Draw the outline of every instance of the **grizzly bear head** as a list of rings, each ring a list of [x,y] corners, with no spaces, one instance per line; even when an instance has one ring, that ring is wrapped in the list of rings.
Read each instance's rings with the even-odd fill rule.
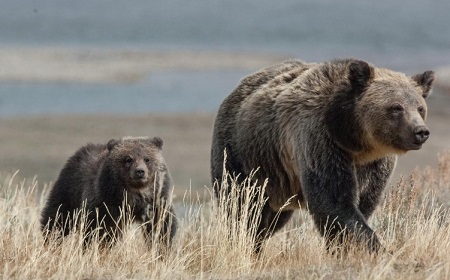
[[[434,78],[434,71],[427,71],[410,77],[405,74],[382,68],[376,68],[366,62],[357,60],[348,60],[346,78],[339,88],[332,101],[326,114],[327,127],[338,143],[345,149],[361,157],[362,161],[371,160],[393,154],[401,154],[407,151],[420,149],[430,135],[429,130],[425,123],[427,112],[427,107],[425,99],[430,94]]]
[[[140,137],[126,137],[119,140],[112,139],[108,142],[107,146],[109,153],[107,160],[109,164],[108,165],[112,167],[115,177],[119,177],[121,182],[127,190],[137,190],[154,184],[157,172],[162,170],[165,166],[164,160],[161,153],[163,142],[160,138],[156,137],[152,138]]]

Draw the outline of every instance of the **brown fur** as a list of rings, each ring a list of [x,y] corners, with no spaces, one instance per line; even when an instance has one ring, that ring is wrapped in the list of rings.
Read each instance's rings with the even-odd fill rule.
[[[426,116],[426,104],[424,99],[430,92],[434,77],[431,70],[411,77],[386,69],[378,68],[363,61],[352,59],[345,59],[319,63],[308,63],[292,60],[264,69],[243,79],[239,85],[222,103],[215,122],[211,156],[211,170],[213,183],[221,180],[224,149],[227,153],[226,169],[242,178],[249,175],[251,170],[259,168],[254,179],[263,182],[268,177],[266,192],[267,201],[259,227],[260,236],[257,242],[257,250],[261,240],[283,226],[297,207],[308,207],[320,232],[332,240],[342,228],[356,235],[358,240],[368,242],[370,249],[377,250],[379,243],[366,221],[375,208],[394,168],[397,154],[401,154],[409,150],[419,149],[430,133],[424,123]],[[281,208],[291,197],[296,197],[287,207]]]

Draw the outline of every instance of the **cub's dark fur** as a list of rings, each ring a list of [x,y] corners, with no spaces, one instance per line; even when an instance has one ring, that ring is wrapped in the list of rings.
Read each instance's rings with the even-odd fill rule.
[[[98,228],[100,237],[105,241],[120,237],[127,217],[131,217],[135,222],[144,223],[143,229],[149,244],[154,239],[169,245],[177,229],[177,223],[171,203],[171,195],[172,185],[170,175],[161,152],[163,141],[159,138],[137,138],[127,137],[120,140],[111,140],[106,144],[88,144],[80,148],[67,162],[50,192],[46,205],[42,212],[41,219],[41,225],[45,235],[50,231],[59,230],[63,236],[68,235],[72,227],[80,225],[74,221],[74,213],[84,206],[87,211],[86,240],[88,244],[94,230]]]

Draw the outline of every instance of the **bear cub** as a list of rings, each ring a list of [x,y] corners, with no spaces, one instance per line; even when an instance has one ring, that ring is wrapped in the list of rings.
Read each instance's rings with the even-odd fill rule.
[[[67,162],[61,171],[58,178],[50,192],[46,205],[42,211],[41,220],[42,229],[46,238],[51,231],[57,231],[64,236],[68,235],[70,231],[79,225],[76,212],[82,209],[86,209],[86,223],[84,229],[85,244],[89,244],[96,229],[102,244],[116,240],[121,234],[128,218],[143,224],[143,229],[146,239],[150,246],[155,239],[159,244],[169,246],[177,230],[177,223],[171,203],[172,184],[168,169],[162,154],[163,141],[159,138],[135,137],[126,137],[119,140],[112,139],[106,144],[88,144],[80,148]]]

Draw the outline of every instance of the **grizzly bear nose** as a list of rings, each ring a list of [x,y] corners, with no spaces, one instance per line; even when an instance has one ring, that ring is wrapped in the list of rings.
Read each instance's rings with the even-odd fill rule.
[[[135,172],[136,176],[139,178],[143,178],[145,176],[145,172],[144,170],[139,168],[140,169],[136,169]]]
[[[430,133],[427,127],[422,126],[420,127],[419,127],[414,130],[415,138],[417,142],[418,143],[423,144],[429,137]]]

